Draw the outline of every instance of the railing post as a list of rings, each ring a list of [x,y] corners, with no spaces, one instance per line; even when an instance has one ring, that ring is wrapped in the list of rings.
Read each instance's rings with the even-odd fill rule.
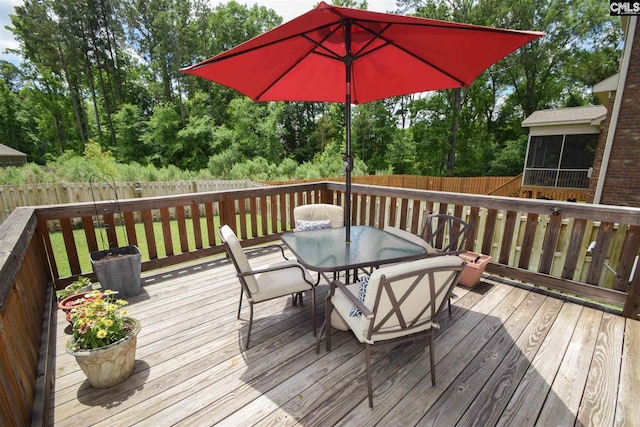
[[[640,272],[636,271],[629,290],[628,292],[626,301],[623,310],[623,316],[628,318],[637,319],[639,311],[640,303]]]

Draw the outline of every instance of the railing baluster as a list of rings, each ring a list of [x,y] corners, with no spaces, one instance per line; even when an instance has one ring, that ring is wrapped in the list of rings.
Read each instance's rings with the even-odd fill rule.
[[[81,270],[72,226],[70,218],[65,218],[60,220],[60,225],[64,241],[67,258],[69,262],[70,268],[72,274],[80,274]]]
[[[255,196],[250,199],[251,225],[252,237],[255,238],[258,234],[257,218],[258,214],[258,210]]]
[[[104,227],[106,231],[108,246],[108,248],[113,248],[119,246],[116,226],[113,214],[104,214],[103,217]]]
[[[614,289],[621,291],[626,291],[630,281],[632,272],[638,277],[640,274],[640,266],[635,263],[640,263],[638,260],[640,247],[640,226],[630,226],[627,232],[620,258],[619,266],[616,272],[616,277],[614,285]],[[635,273],[633,269],[635,265]]]
[[[498,213],[497,209],[487,209],[487,217],[485,225],[483,240],[482,245],[482,253],[485,254],[490,255],[493,247],[493,238],[495,231],[496,227],[497,213]]]
[[[194,236],[195,249],[197,250],[203,248],[203,240],[202,236],[201,223],[200,208],[197,203],[191,203],[191,211],[192,225]]]
[[[85,237],[87,241],[87,244],[89,252],[94,252],[99,250],[97,242],[96,234],[93,221],[93,217],[89,216],[83,216],[82,221]]]
[[[509,209],[506,213],[505,223],[498,262],[502,264],[508,264],[513,243],[514,234],[516,222],[518,218],[518,212]]]
[[[124,212],[123,214],[124,218],[125,228],[128,244],[138,246],[137,234],[135,226],[135,220],[133,212]]]
[[[592,252],[591,265],[590,265],[586,281],[588,284],[598,285],[602,276],[603,270],[612,233],[614,224],[610,222],[601,222],[598,232],[595,246]]]
[[[549,224],[547,227],[542,249],[542,257],[538,271],[547,275],[551,270],[552,263],[554,258],[560,231],[562,219],[561,215],[551,215],[549,218]]]
[[[155,238],[155,234],[153,220],[151,210],[147,209],[142,211],[142,215],[145,232],[146,242],[147,245],[149,258],[152,260],[158,258],[157,251],[157,247]]]
[[[205,214],[208,238],[208,242],[209,246],[216,246],[216,234],[214,225],[214,202],[206,202],[205,205]]]
[[[563,268],[561,277],[566,279],[573,280],[574,278],[579,257],[582,252],[581,247],[584,237],[587,221],[583,219],[576,218],[573,222],[573,226],[570,235],[568,248]]]
[[[267,200],[267,196],[261,196],[260,199],[261,221],[261,232],[262,232],[261,236],[265,236],[268,235],[268,217]]]
[[[238,210],[240,222],[240,234],[244,240],[245,239],[248,238],[247,228],[246,207],[245,199],[241,199],[239,200],[238,201]]]
[[[518,264],[518,268],[528,269],[532,252],[535,236],[536,231],[538,223],[538,219],[539,215],[536,213],[529,213],[527,216],[525,228],[525,232],[521,248],[520,256]]]
[[[184,253],[189,251],[186,223],[185,212],[184,206],[176,206],[176,219],[178,227],[179,236],[181,252]]]

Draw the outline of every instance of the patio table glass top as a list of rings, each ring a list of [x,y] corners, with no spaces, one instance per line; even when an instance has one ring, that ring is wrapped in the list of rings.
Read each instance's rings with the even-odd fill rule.
[[[424,257],[427,253],[425,248],[375,227],[365,226],[352,226],[351,231],[351,243],[345,243],[345,228],[332,228],[319,230],[283,233],[281,239],[296,257],[299,262],[309,270],[320,272],[332,272],[412,260]]]

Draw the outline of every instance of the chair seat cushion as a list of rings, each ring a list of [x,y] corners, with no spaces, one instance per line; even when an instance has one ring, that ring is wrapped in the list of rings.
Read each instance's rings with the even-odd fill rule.
[[[252,298],[254,302],[262,301],[287,294],[300,292],[312,289],[312,285],[304,281],[300,268],[289,268],[257,274],[256,279],[259,291],[252,293]],[[314,283],[314,279],[310,275],[296,260],[287,260],[270,264],[266,268],[277,266],[292,265],[296,265],[301,266],[306,278],[310,283]]]
[[[360,320],[360,316],[354,317],[349,315],[353,306],[353,304],[343,292],[340,288],[337,288],[331,299],[334,309],[332,316],[331,323],[334,328],[342,330],[346,330],[350,329],[354,331],[360,331],[360,333],[355,333],[355,335],[362,343],[364,334],[363,334],[360,328],[362,324]],[[360,283],[354,283],[352,284],[346,285],[347,291],[354,295],[357,299],[360,288]]]

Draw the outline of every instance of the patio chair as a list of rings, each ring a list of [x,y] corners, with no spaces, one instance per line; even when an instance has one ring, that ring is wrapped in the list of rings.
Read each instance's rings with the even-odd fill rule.
[[[466,251],[464,248],[467,241],[471,234],[471,225],[459,218],[451,215],[443,214],[427,214],[420,236],[432,247],[435,248],[436,254],[445,255],[459,254]]]
[[[237,317],[239,320],[242,303],[243,293],[249,302],[250,314],[245,350],[249,348],[253,319],[253,304],[284,296],[300,294],[304,291],[311,291],[311,315],[313,336],[316,336],[315,305],[315,283],[307,270],[295,260],[285,260],[262,267],[254,269],[249,262],[248,258],[233,230],[227,225],[223,225],[219,231],[220,236],[227,252],[234,264],[241,287],[240,299]],[[294,295],[293,304],[296,305],[296,299]],[[282,246],[274,245],[279,247],[282,251]]]
[[[390,233],[419,245],[427,249],[427,257],[445,255],[450,255],[446,252],[438,251],[429,244],[429,243],[419,236],[404,230],[395,227],[389,226],[385,226],[383,231]],[[451,300],[457,298],[456,294],[452,292],[448,301],[448,312],[450,316],[452,313]],[[453,253],[457,254],[458,252]]]
[[[348,286],[336,280],[331,283],[326,305],[325,321],[316,345],[316,352],[319,352],[322,330],[326,332],[326,350],[331,351],[331,333],[333,327],[350,330],[356,339],[365,346],[365,359],[367,375],[369,406],[373,407],[370,354],[372,346],[378,344],[388,344],[428,337],[429,341],[432,385],[435,386],[434,335],[439,326],[436,319],[457,283],[466,263],[458,256],[443,256],[423,259],[381,268],[373,272],[366,285],[355,283]]]
[[[296,224],[296,229],[299,230],[298,224],[302,222],[329,221],[328,227],[334,228],[343,227],[344,225],[344,209],[340,206],[329,204],[308,204],[295,207],[293,213]]]

